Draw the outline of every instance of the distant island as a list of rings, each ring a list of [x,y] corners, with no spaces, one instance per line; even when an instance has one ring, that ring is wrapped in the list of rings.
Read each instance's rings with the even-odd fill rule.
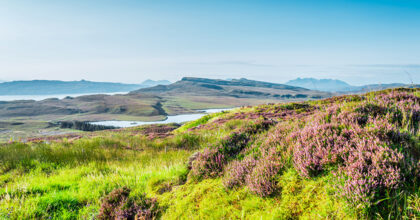
[[[126,84],[122,83],[102,82],[95,82],[83,80],[77,81],[69,81],[47,80],[14,81],[8,82],[4,82],[0,83],[0,95],[41,95],[64,94],[72,94],[95,93],[129,92],[137,89],[150,87],[158,85],[166,85],[172,83],[166,80],[160,80],[156,81],[148,79],[142,83],[138,84]]]
[[[404,84],[400,83],[382,84],[371,84],[360,86],[354,86],[347,83],[341,80],[333,79],[326,79],[304,78],[298,78],[293,80],[286,82],[286,85],[295,86],[304,88],[314,90],[329,92],[351,93],[356,92],[366,92],[370,91],[381,90],[390,88],[405,87],[418,87],[418,85]]]

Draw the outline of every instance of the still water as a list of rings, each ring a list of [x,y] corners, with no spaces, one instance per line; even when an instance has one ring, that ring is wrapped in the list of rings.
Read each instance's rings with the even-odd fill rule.
[[[168,116],[166,120],[160,121],[153,121],[149,122],[139,121],[105,121],[91,122],[91,124],[109,126],[120,127],[124,128],[125,127],[132,127],[141,125],[154,124],[178,123],[181,123],[198,119],[205,115],[210,113],[214,113],[228,110],[232,110],[230,109],[208,109],[206,110],[199,110],[203,112],[204,113],[187,114],[172,116]]]

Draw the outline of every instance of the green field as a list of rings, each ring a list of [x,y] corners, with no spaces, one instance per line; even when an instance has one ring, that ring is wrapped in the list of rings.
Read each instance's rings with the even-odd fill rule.
[[[398,89],[358,95],[337,97],[323,100],[294,103],[261,105],[236,109],[229,112],[211,114],[182,126],[168,125],[137,127],[112,131],[86,132],[71,136],[54,136],[28,143],[14,141],[0,146],[0,219],[84,219],[101,218],[190,219],[405,219],[420,218],[419,156],[420,146],[419,117],[420,89]]]

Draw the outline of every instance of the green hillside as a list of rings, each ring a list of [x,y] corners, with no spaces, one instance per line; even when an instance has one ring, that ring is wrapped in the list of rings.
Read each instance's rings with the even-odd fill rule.
[[[420,218],[420,130],[420,89],[394,89],[360,95],[341,96],[320,100],[278,104],[267,104],[236,109],[226,112],[210,114],[180,127],[176,124],[147,126],[124,129],[38,138],[27,143],[15,142],[0,145],[0,219],[218,219],[412,219]]]

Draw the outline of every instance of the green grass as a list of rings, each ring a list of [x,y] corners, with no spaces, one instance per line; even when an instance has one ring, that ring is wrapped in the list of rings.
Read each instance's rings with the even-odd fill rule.
[[[5,182],[7,187],[3,186],[0,192],[1,202],[0,216],[5,217],[7,209],[13,208],[12,219],[51,217],[59,217],[65,215],[76,218],[83,218],[94,215],[98,212],[101,198],[114,189],[123,186],[131,187],[137,195],[145,192],[148,181],[154,178],[174,178],[185,172],[185,161],[191,153],[187,150],[172,150],[156,152],[152,150],[143,152],[127,151],[112,152],[108,151],[102,152],[103,157],[90,153],[83,155],[62,154],[54,154],[63,160],[57,163],[59,159],[37,162],[28,166],[17,166],[18,172],[9,176]],[[83,160],[74,161],[76,157]]]
[[[249,192],[246,188],[242,188],[231,190],[227,190],[223,186],[220,179],[209,179],[196,183],[190,183],[182,186],[170,193],[165,194],[160,197],[162,204],[169,207],[162,218],[166,219],[177,219],[181,218],[196,219],[210,218],[215,219],[289,219],[301,218],[304,219],[355,218],[353,214],[346,209],[346,204],[332,195],[329,180],[332,177],[326,177],[314,180],[302,180],[294,170],[290,170],[281,177],[280,186],[282,189],[279,194],[268,198],[261,198]]]
[[[63,139],[49,144],[43,143],[16,143],[0,145],[0,218],[22,219],[35,218],[74,219],[86,219],[97,215],[99,211],[101,198],[116,188],[124,186],[131,188],[134,195],[140,195],[144,193],[153,194],[154,190],[153,183],[167,182],[176,180],[177,184],[185,179],[187,170],[186,165],[188,157],[204,143],[216,138],[229,131],[221,127],[220,132],[199,135],[187,133],[180,134],[168,138],[151,140],[141,134],[134,135],[129,131],[135,131],[137,128],[131,128],[119,133],[106,131],[96,132],[95,137],[88,137],[73,141]]]

